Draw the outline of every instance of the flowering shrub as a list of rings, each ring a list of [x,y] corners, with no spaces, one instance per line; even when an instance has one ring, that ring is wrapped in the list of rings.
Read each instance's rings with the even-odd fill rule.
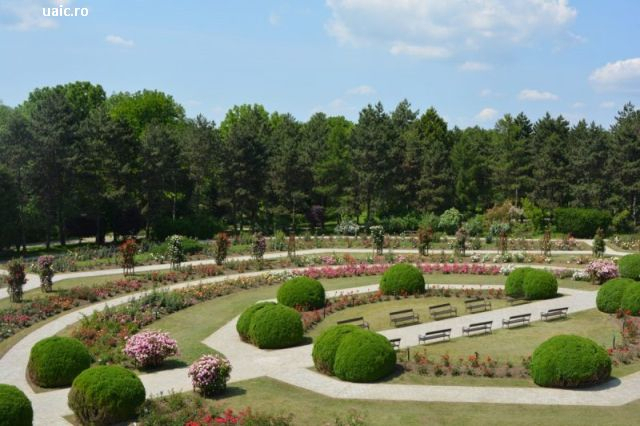
[[[230,377],[231,367],[230,363],[224,358],[213,355],[204,355],[196,361],[189,367],[188,376],[191,378],[194,389],[204,396],[211,396],[223,393],[226,389],[226,384]]]
[[[252,252],[253,256],[255,260],[262,264],[264,255],[266,251],[266,238],[261,234],[259,233],[255,235],[253,243]]]
[[[231,240],[225,232],[221,232],[216,235],[215,242],[215,259],[217,265],[222,265],[228,254],[228,250],[231,244]]]
[[[133,274],[135,266],[135,255],[138,249],[137,245],[134,239],[130,238],[123,242],[118,248],[120,254],[122,258],[122,266],[124,275]]]
[[[184,252],[183,243],[183,237],[178,235],[173,235],[167,238],[167,256],[169,261],[171,265],[171,269],[179,269],[180,265],[184,261],[186,257]]]
[[[353,220],[342,220],[335,228],[335,233],[343,235],[357,235],[360,228],[360,226],[356,224]]]
[[[25,266],[21,260],[12,260],[7,263],[7,267],[9,275],[6,279],[8,286],[8,291],[10,295],[11,302],[18,303],[22,302],[23,286],[26,282]]]
[[[384,228],[381,226],[372,226],[370,229],[371,234],[375,249],[376,254],[380,255],[383,253],[384,241]]]
[[[170,334],[163,332],[150,330],[138,333],[127,339],[124,350],[125,355],[133,359],[136,364],[142,368],[153,367],[161,365],[165,358],[178,354],[178,349],[177,342],[168,335]]]
[[[610,279],[618,277],[619,273],[618,267],[613,261],[607,260],[598,259],[594,260],[588,264],[585,270],[590,276],[593,283],[599,285]]]
[[[40,278],[41,286],[41,290],[44,292],[51,292],[52,290],[54,272],[53,267],[54,257],[49,255],[48,255],[38,257],[37,262],[37,270]]]
[[[588,271],[584,270],[576,270],[572,275],[572,280],[577,281],[590,281],[591,279],[591,275]]]

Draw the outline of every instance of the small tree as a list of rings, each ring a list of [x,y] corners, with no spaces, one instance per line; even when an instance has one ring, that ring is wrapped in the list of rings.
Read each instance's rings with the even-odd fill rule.
[[[287,249],[289,259],[290,258],[292,258],[296,256],[296,239],[295,232],[291,231],[289,234]]]
[[[23,291],[23,287],[26,282],[25,266],[23,262],[20,260],[13,259],[8,262],[7,265],[9,275],[6,279],[11,302],[18,303],[22,302]]]
[[[541,250],[544,255],[547,256],[550,254],[551,248],[551,231],[549,226],[547,226],[544,233],[543,237],[541,241]]]
[[[381,226],[371,226],[370,230],[374,246],[375,254],[379,255],[383,255],[384,239],[385,235],[384,232],[384,228]]]
[[[508,236],[507,231],[503,229],[500,232],[498,243],[498,249],[502,255],[506,254],[508,250]]]
[[[53,268],[54,257],[49,255],[45,255],[39,257],[37,261],[37,268],[40,279],[41,286],[41,291],[47,293],[52,291],[54,271]]]
[[[253,247],[252,249],[253,255],[255,259],[258,263],[259,268],[262,269],[263,265],[263,261],[264,255],[266,251],[266,239],[261,233],[257,233],[254,237]]]
[[[228,255],[228,250],[231,244],[231,241],[228,235],[224,232],[219,232],[216,236],[214,244],[215,256],[215,260],[217,265],[222,265]]]
[[[183,237],[179,235],[173,235],[167,238],[167,256],[170,262],[172,271],[179,269],[181,264],[186,258],[183,247]]]
[[[605,247],[604,232],[602,228],[598,228],[594,237],[593,242],[592,252],[595,257],[602,257],[605,252]]]
[[[135,270],[135,255],[138,251],[138,247],[136,241],[132,238],[128,238],[120,245],[118,249],[122,259],[123,274],[126,275],[134,274]]]
[[[430,225],[426,227],[421,226],[418,230],[418,248],[420,255],[424,256],[429,254],[429,252],[433,238],[434,233],[433,229]]]
[[[455,235],[456,239],[456,244],[455,249],[456,253],[461,254],[459,255],[465,256],[466,250],[467,232],[465,228],[463,227],[462,227],[457,230],[457,231]]]

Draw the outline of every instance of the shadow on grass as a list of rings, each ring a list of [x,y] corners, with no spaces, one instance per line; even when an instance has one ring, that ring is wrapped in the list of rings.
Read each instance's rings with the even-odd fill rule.
[[[164,361],[162,365],[156,367],[141,369],[140,371],[143,373],[152,373],[186,367],[190,364],[178,359],[169,359]]]
[[[244,395],[247,393],[246,389],[235,386],[229,386],[223,394],[221,395],[209,398],[209,399],[218,400],[224,400],[230,398]]]

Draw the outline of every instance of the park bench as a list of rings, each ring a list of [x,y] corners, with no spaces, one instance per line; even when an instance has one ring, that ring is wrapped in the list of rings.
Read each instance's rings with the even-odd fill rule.
[[[483,298],[475,298],[473,299],[469,299],[465,301],[465,308],[467,312],[471,313],[482,312],[486,311],[491,310],[491,302]]]
[[[449,302],[445,304],[435,305],[429,307],[429,312],[432,319],[436,320],[453,317],[457,316],[457,308],[453,307]]]
[[[552,319],[562,318],[566,318],[567,316],[568,307],[561,307],[563,308],[559,308],[549,309],[549,310],[545,312],[541,312],[541,319],[545,321],[548,321]]]
[[[506,298],[508,304],[512,306],[516,304],[527,303],[528,301],[527,299],[523,298],[516,298],[508,296]]]
[[[363,317],[357,317],[355,318],[354,318],[338,321],[337,322],[338,325],[345,324],[351,324],[353,323],[363,328],[369,329],[369,323],[365,321]]]
[[[502,322],[503,327],[509,328],[513,325],[514,326],[524,326],[530,324],[530,320],[531,314],[530,313],[526,314],[523,314],[511,316],[507,319],[503,319]]]
[[[396,338],[394,339],[389,339],[389,341],[395,351],[398,351],[400,348],[401,338]]]
[[[463,335],[469,336],[473,333],[479,333],[483,334],[492,333],[492,325],[493,321],[486,321],[484,322],[474,323],[462,328]]]
[[[430,340],[441,339],[444,341],[446,340],[450,340],[451,328],[445,329],[427,332],[418,336],[419,343],[425,343]]]
[[[419,321],[419,314],[415,313],[413,309],[406,309],[404,310],[396,311],[390,313],[390,321],[396,328],[399,324],[418,323]]]

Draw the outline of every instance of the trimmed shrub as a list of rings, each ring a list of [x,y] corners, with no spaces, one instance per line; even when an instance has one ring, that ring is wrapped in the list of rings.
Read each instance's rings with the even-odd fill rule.
[[[397,295],[403,293],[413,294],[418,293],[423,293],[425,290],[425,282],[423,274],[418,268],[413,265],[400,263],[393,266],[385,271],[380,282],[380,290],[385,294]]]
[[[607,380],[610,376],[611,370],[611,360],[606,350],[590,339],[574,335],[557,335],[544,342],[534,351],[531,361],[531,375],[535,383],[539,386],[569,388],[597,384]]]
[[[635,280],[640,282],[640,254],[631,254],[625,256],[620,259],[618,263],[620,276],[623,278],[627,278]]]
[[[629,286],[634,284],[634,281],[630,279],[621,278],[617,278],[606,281],[598,291],[596,302],[597,307],[601,312],[610,313],[615,313],[620,309],[623,295],[626,290]]]
[[[505,295],[512,297],[519,298],[524,296],[524,287],[523,289],[524,278],[527,272],[528,272],[534,269],[529,267],[525,267],[523,268],[518,268],[509,273],[505,283]]]
[[[253,315],[249,330],[249,340],[256,346],[262,349],[276,349],[294,346],[300,343],[303,338],[303,327],[300,315],[295,309],[279,304],[272,304],[256,311]]]
[[[396,361],[396,353],[386,337],[368,330],[358,330],[345,334],[336,352],[333,371],[335,375],[342,380],[353,382],[374,382],[394,372]]]
[[[611,216],[608,212],[596,209],[578,208],[557,208],[554,212],[555,219],[554,222],[557,231],[563,233],[569,233],[578,238],[592,238],[600,227],[602,229],[607,229],[611,222]]]
[[[312,278],[300,276],[287,281],[278,289],[277,296],[278,303],[297,309],[310,310],[323,308],[325,304],[325,292],[324,288],[320,282]]]
[[[68,396],[68,404],[82,424],[104,426],[125,421],[134,417],[138,409],[145,400],[146,394],[143,384],[135,374],[121,366],[112,365],[94,367],[84,371],[74,380]]]
[[[557,295],[558,285],[556,277],[551,273],[547,271],[534,269],[525,273],[523,283],[524,297],[529,300],[537,300],[553,298]]]
[[[253,305],[246,309],[240,316],[238,320],[236,325],[236,329],[242,340],[246,341],[250,341],[249,334],[250,328],[253,316],[256,312],[267,306],[274,305],[276,304],[272,302],[261,302]]]
[[[0,414],[0,426],[31,426],[33,423],[33,409],[30,401],[23,392],[13,385],[0,384]]]
[[[632,315],[636,316],[640,316],[640,284],[636,285],[634,281],[634,285],[628,285],[623,294],[621,299],[620,308],[624,311],[630,311]]]
[[[334,326],[324,331],[316,340],[314,344],[312,355],[315,367],[320,371],[327,374],[333,375],[333,369],[337,350],[344,337],[353,332],[361,330],[361,328],[354,325],[344,324],[340,325]]]
[[[69,386],[80,373],[91,366],[92,359],[87,348],[83,344],[82,342],[74,338],[53,336],[39,341],[32,347],[27,370],[29,377],[34,384],[45,388]]]

